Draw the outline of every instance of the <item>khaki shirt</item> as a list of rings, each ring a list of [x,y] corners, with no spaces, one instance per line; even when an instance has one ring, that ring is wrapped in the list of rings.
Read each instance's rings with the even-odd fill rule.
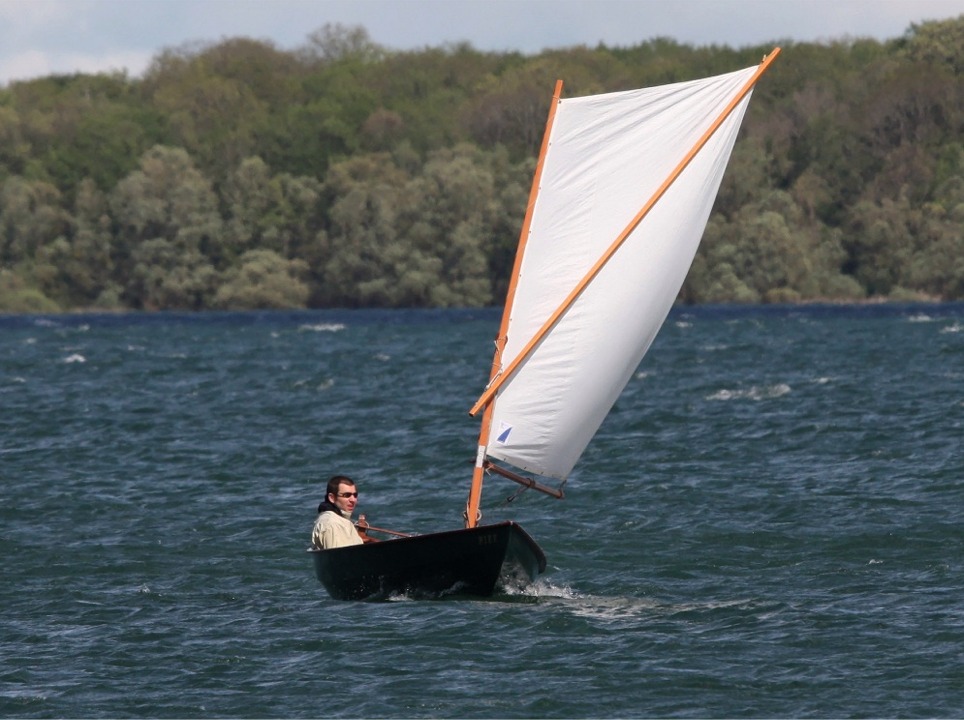
[[[312,531],[312,546],[321,549],[329,549],[339,547],[362,544],[362,540],[351,521],[334,512],[328,511],[319,514]]]

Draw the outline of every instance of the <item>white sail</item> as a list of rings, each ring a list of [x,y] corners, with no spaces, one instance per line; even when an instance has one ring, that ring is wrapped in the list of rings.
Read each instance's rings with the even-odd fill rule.
[[[700,241],[749,99],[748,92],[602,269],[494,396],[486,455],[545,477],[566,478],[648,349],[675,300]],[[512,362],[671,175],[720,114],[758,70],[754,67],[717,77],[635,91],[559,100],[544,162],[543,172],[509,317],[502,369]]]

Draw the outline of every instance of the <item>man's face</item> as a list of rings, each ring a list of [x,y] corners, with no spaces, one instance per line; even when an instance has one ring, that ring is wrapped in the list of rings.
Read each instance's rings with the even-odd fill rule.
[[[338,487],[338,491],[333,497],[330,495],[331,502],[341,511],[350,515],[357,504],[358,495],[356,486],[344,483],[340,483]]]

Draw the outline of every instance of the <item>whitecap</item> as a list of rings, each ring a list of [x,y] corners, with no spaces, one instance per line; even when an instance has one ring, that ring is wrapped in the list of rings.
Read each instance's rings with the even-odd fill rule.
[[[740,396],[740,393],[724,389],[716,392],[706,397],[707,400],[717,400],[724,401],[733,399]]]
[[[787,383],[777,383],[777,384],[766,386],[751,386],[750,388],[742,390],[734,390],[722,389],[706,397],[707,400],[718,400],[722,401],[738,399],[747,399],[757,401],[778,398],[791,392],[792,388]]]
[[[781,397],[791,392],[791,387],[785,383],[779,383],[774,385],[763,388],[762,392],[759,397],[753,399],[774,398]]]
[[[316,324],[304,324],[299,327],[299,330],[303,331],[320,332],[336,332],[344,330],[346,326],[341,323],[320,323]]]
[[[82,355],[77,353],[74,353],[65,358],[64,361],[66,363],[82,363],[86,362],[86,358]]]

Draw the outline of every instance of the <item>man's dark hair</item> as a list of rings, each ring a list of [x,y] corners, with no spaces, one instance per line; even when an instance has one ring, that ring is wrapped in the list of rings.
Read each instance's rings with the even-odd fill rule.
[[[337,496],[339,486],[342,484],[346,484],[355,488],[355,482],[349,477],[341,475],[337,475],[330,478],[327,485],[326,495],[331,494]]]

